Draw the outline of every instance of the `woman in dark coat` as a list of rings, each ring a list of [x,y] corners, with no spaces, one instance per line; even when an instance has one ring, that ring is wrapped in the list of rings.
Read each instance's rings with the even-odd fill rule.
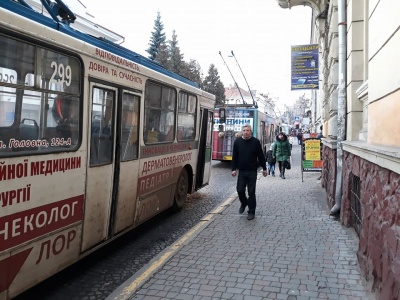
[[[285,162],[290,159],[291,153],[290,144],[287,137],[284,132],[280,132],[276,138],[273,149],[273,155],[276,159],[278,161],[280,173],[280,177],[285,180],[284,172],[285,174]]]

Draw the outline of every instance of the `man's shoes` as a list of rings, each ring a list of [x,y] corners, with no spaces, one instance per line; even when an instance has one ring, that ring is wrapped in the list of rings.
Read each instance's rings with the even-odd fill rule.
[[[239,209],[239,214],[242,214],[244,211],[246,207],[246,205],[241,204],[240,208]]]
[[[280,177],[283,179],[285,179],[285,176],[283,175]]]
[[[275,174],[273,172],[272,176],[275,177]]]
[[[253,213],[248,213],[247,220],[253,220],[255,218],[255,214]]]

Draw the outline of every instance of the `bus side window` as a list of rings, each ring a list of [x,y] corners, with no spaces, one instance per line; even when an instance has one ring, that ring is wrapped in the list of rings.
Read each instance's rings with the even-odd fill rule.
[[[136,159],[138,158],[138,145],[139,147],[138,138],[139,112],[140,97],[132,94],[128,92],[124,92],[122,98],[122,111],[121,130],[120,153],[121,161],[126,161]]]
[[[196,108],[197,104],[197,99],[195,96],[188,94],[184,92],[179,92],[178,112],[179,110],[178,117],[178,131],[181,129],[182,133],[178,132],[178,137],[178,141],[182,141],[193,140],[195,137],[195,127],[197,116]]]
[[[20,141],[26,141],[30,140],[30,141],[34,140],[38,140],[39,136],[39,127],[36,121],[33,119],[24,118],[21,122],[19,126],[20,133],[19,138],[20,136]],[[32,150],[37,150],[37,147],[29,147],[31,148],[26,148]],[[24,149],[18,149],[21,150],[26,150]]]
[[[81,92],[82,66],[77,56],[73,56],[35,44],[31,41],[26,41],[2,34],[0,38],[1,42],[0,60],[2,64],[0,68],[0,75],[2,83],[0,90],[0,155],[4,152],[11,156],[20,155],[24,152],[43,153],[76,150],[79,140],[80,129],[79,125]]]
[[[189,128],[185,131],[184,138],[185,139],[189,139],[187,140],[194,139],[194,129],[195,128],[191,127]]]
[[[45,136],[47,139],[52,138],[57,138],[64,139],[64,141],[70,140],[71,144],[76,144],[78,139],[78,135],[79,127],[78,123],[79,119],[79,110],[78,99],[74,97],[61,97],[59,94],[54,100],[53,105],[51,110],[51,114],[55,123],[55,129],[54,133],[51,133],[52,126],[49,126],[48,130],[48,134]]]
[[[154,111],[153,114],[148,119],[146,123],[145,140],[148,143],[155,143],[159,141],[160,133],[158,129],[156,128],[160,125],[157,124],[157,120],[160,119],[154,115]]]
[[[158,131],[154,130],[148,130],[146,136],[146,142],[149,143],[154,143],[159,141],[159,137],[160,133]]]
[[[92,166],[102,164],[111,163],[113,156],[113,130],[112,126],[113,122],[113,105],[115,97],[115,91],[98,88],[93,88],[92,120],[91,129],[90,163]]]
[[[176,90],[170,87],[151,82],[146,83],[145,108],[145,124],[143,131],[144,142],[147,144],[162,142],[173,142],[174,138],[174,131],[170,132],[170,129],[174,130],[175,126]]]
[[[177,137],[178,140],[182,140],[184,137],[184,127],[182,126],[178,126]]]

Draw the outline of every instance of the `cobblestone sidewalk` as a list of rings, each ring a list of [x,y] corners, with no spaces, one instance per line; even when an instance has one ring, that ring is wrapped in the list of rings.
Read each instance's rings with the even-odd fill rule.
[[[182,247],[143,284],[130,295],[128,299],[156,300],[167,299],[203,300],[216,299],[256,300],[267,299],[361,299],[375,299],[364,287],[356,256],[358,240],[353,230],[342,226],[338,221],[329,216],[329,210],[326,203],[326,195],[320,184],[318,173],[304,173],[304,182],[301,181],[300,162],[300,146],[293,148],[292,169],[286,172],[286,179],[269,176],[265,178],[261,177],[257,183],[257,201],[256,218],[250,221],[246,219],[247,214],[238,214],[239,202],[235,196],[222,212],[214,214],[206,226]]]

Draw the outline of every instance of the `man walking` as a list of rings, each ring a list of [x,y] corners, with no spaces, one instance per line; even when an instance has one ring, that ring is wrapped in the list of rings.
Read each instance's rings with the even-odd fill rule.
[[[257,173],[258,167],[261,166],[263,170],[263,176],[266,177],[267,173],[266,162],[259,139],[252,136],[252,130],[251,125],[247,124],[242,127],[242,137],[235,140],[232,153],[232,176],[237,176],[237,169],[239,172],[237,182],[237,191],[241,205],[239,211],[241,215],[248,205],[248,213],[247,220],[251,220],[255,218],[256,201],[256,197],[255,193],[256,189]],[[248,193],[248,197],[246,197],[246,186]]]
[[[299,131],[297,135],[298,143],[300,145],[302,145],[302,141],[303,135],[301,131]]]

